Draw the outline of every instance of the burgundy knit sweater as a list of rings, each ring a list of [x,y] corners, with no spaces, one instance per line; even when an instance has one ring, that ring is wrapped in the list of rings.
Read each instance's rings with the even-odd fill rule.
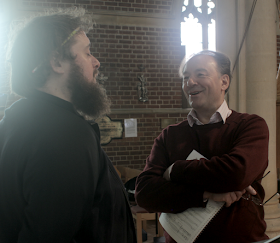
[[[211,124],[189,127],[187,119],[179,124],[169,126],[156,138],[150,155],[147,159],[145,169],[139,176],[136,183],[136,198],[138,205],[152,212],[179,213],[191,207],[205,207],[206,203],[203,202],[203,192],[207,191],[215,193],[221,193],[235,191],[240,191],[251,185],[256,189],[258,198],[264,199],[264,190],[259,181],[254,182],[262,177],[268,163],[268,148],[269,132],[265,121],[261,117],[233,111],[224,124],[222,122]],[[238,202],[233,203],[230,207],[224,207],[206,227],[195,242],[209,242],[210,239],[216,242],[239,243],[260,241],[268,238],[265,234],[266,226],[263,207],[255,205],[252,201],[247,201],[241,198]],[[191,160],[185,160],[194,149],[209,159]],[[162,176],[166,169],[175,162],[171,174],[171,181],[166,181]],[[166,233],[166,243],[176,242]]]

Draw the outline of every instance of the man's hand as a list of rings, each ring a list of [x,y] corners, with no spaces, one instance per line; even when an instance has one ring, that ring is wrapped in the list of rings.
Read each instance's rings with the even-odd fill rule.
[[[252,195],[256,195],[257,193],[253,187],[251,186],[246,187],[245,189],[248,193]]]
[[[256,192],[253,187],[249,186],[244,189],[245,190],[225,193],[215,193],[207,192],[205,191],[203,195],[203,199],[210,199],[214,201],[221,202],[225,202],[225,206],[228,207],[233,203],[239,200],[246,191],[252,195],[256,195]]]
[[[204,192],[203,197],[204,200],[210,199],[214,201],[221,202],[225,202],[226,207],[228,207],[233,203],[239,200],[246,191],[250,194],[252,195],[256,195],[257,193],[252,186],[249,186],[244,189],[245,190],[225,193],[218,193]],[[163,176],[163,178],[169,181],[171,180],[170,177],[170,176],[174,162],[172,165],[167,168]]]
[[[244,194],[246,190],[245,189],[242,191],[237,191],[225,193],[215,193],[207,192],[205,191],[203,195],[203,199],[210,199],[217,202],[225,202],[225,206],[228,207],[233,203],[239,200],[243,194]]]

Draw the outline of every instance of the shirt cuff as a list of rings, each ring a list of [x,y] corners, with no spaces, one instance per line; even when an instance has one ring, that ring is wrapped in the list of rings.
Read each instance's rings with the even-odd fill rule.
[[[171,174],[174,163],[172,165],[168,167],[164,173],[163,178],[169,181],[171,180],[170,175]]]

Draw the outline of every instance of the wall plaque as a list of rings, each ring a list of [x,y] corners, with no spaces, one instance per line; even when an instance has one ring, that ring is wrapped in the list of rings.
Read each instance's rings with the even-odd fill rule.
[[[122,138],[123,130],[122,122],[120,120],[116,120],[112,121],[109,116],[105,116],[95,120],[95,122],[99,125],[101,140],[101,145],[105,145],[111,142],[112,139],[121,138]]]

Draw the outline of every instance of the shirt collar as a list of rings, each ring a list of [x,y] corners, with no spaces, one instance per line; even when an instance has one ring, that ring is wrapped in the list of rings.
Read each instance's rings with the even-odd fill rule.
[[[223,121],[223,125],[225,123],[227,118],[231,115],[232,111],[232,110],[229,109],[227,104],[225,100],[224,100],[222,104],[214,114],[212,115],[208,124],[219,123],[217,122]],[[201,123],[197,117],[196,111],[193,109],[192,109],[187,116],[188,123],[192,128],[193,124],[200,125],[204,125],[202,122]]]

